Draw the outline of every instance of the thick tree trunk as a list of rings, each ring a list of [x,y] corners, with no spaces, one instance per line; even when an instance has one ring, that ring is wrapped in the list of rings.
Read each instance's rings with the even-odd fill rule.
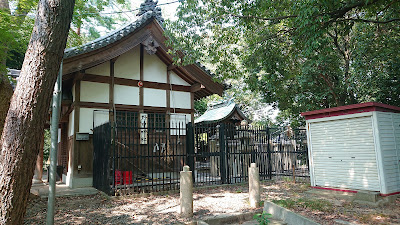
[[[3,129],[5,120],[8,110],[10,104],[10,100],[13,93],[13,90],[11,84],[10,84],[5,76],[6,75],[0,74],[0,120],[0,134],[1,134]]]
[[[0,194],[1,198],[0,213],[0,224],[22,224],[24,217],[35,165],[46,118],[48,117],[49,104],[66,43],[67,36],[72,16],[75,0],[40,0],[38,6],[35,24],[25,57],[20,76],[19,81],[11,101],[0,143],[1,152],[0,155]]]

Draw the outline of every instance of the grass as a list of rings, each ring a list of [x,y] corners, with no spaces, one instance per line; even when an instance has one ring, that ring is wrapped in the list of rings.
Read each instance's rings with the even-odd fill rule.
[[[296,207],[300,207],[305,208],[312,210],[315,210],[323,212],[332,212],[333,210],[333,205],[329,201],[318,199],[311,199],[299,198],[297,199],[291,199],[277,200],[273,200],[272,202],[285,208],[292,209]]]
[[[358,216],[358,220],[363,223],[367,223],[366,224],[373,222],[374,223],[384,223],[386,219],[387,220],[388,217],[389,216],[381,213],[370,213],[368,214],[362,214]]]

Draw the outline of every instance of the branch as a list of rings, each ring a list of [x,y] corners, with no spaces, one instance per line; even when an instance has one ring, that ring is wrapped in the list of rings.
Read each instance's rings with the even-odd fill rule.
[[[299,16],[297,15],[292,15],[276,17],[267,18],[263,17],[253,16],[248,15],[244,15],[228,14],[234,17],[240,18],[251,19],[256,19],[269,21],[272,20],[281,20],[291,18],[295,18]]]
[[[319,73],[319,75],[325,82],[328,86],[331,91],[331,93],[337,105],[338,107],[339,105],[339,100],[337,95],[334,90],[333,84],[330,82],[328,78],[321,73]]]
[[[314,18],[321,16],[328,15],[333,16],[331,17],[339,18],[346,14],[348,12],[355,8],[363,6],[368,6],[373,4],[379,1],[380,0],[366,1],[362,0],[355,3],[346,7],[335,10],[330,12],[317,14]],[[229,13],[227,13],[228,15],[239,18],[252,19],[256,19],[268,21],[275,20],[282,20],[292,18],[296,18],[300,15],[292,15],[273,17],[268,17],[270,18],[256,16],[246,15],[240,15]],[[368,22],[366,21],[359,21],[362,22]]]
[[[371,20],[356,18],[348,18],[344,19],[337,20],[339,21],[348,21],[363,22],[370,23],[381,24],[385,24],[397,21],[400,21],[400,18],[394,18],[389,20],[383,21],[375,20]]]

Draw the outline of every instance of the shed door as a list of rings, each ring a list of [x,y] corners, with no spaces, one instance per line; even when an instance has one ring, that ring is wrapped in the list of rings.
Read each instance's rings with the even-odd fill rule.
[[[329,121],[310,123],[311,145],[312,157],[314,169],[314,178],[316,186],[334,187],[348,189],[356,189],[376,191],[380,191],[379,184],[374,143],[372,123],[372,116],[362,117]]]

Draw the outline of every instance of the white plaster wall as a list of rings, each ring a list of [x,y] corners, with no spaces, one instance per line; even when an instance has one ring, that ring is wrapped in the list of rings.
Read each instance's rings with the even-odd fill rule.
[[[91,68],[85,70],[85,73],[98,75],[105,76],[109,76],[110,74],[110,63],[108,62],[106,62]]]
[[[96,126],[98,126],[105,123],[109,121],[109,117],[107,112],[103,109],[87,108],[80,108],[79,132],[82,133],[86,133],[93,134],[93,130],[94,117],[95,119]]]
[[[73,102],[75,102],[75,83],[72,87],[72,92]]]
[[[172,91],[170,94],[170,104],[171,108],[178,108],[187,109],[191,109],[191,94],[192,93],[188,92]]]
[[[192,86],[184,80],[175,73],[171,71],[170,74],[170,83],[172,84],[181,85],[188,86]]]
[[[158,82],[163,83],[167,83],[167,68],[166,64],[161,61],[156,55],[149,55],[145,50],[144,52],[143,73],[143,80],[146,81]]]
[[[62,142],[61,141],[61,128],[59,128],[58,131],[58,143]]]
[[[72,111],[69,115],[68,133],[68,136],[73,136],[74,134],[74,116],[75,112],[74,111],[76,110],[72,110]]]
[[[170,116],[170,127],[172,128],[176,128],[171,130],[171,135],[186,135],[186,124],[189,122],[191,122],[191,114],[187,114],[171,113]]]
[[[122,78],[139,80],[140,78],[140,47],[138,46],[133,49],[123,54],[123,55],[119,56],[114,65],[114,76],[117,77]]]
[[[109,103],[109,84],[91,82],[83,81],[81,83],[81,90],[80,97],[81,97],[80,101],[85,102]]]
[[[166,91],[164,90],[152,89],[148,88],[144,88],[143,91],[143,102],[144,106],[162,107],[166,107]]]
[[[139,105],[139,89],[138,87],[134,87],[119,85],[115,85],[114,88],[114,103],[116,104],[135,105]]]

